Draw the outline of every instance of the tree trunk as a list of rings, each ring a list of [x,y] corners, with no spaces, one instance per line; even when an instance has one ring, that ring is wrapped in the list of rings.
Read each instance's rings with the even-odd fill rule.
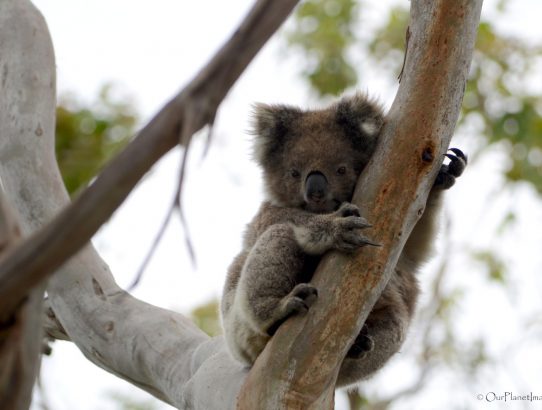
[[[37,10],[25,1],[1,0],[0,5],[0,77],[0,168],[2,187],[6,192],[17,191],[18,195],[10,195],[9,202],[4,192],[0,192],[0,249],[2,261],[23,235],[27,235],[39,225],[37,219],[48,220],[53,215],[41,206],[35,207],[29,203],[29,197],[40,191],[51,192],[49,187],[35,186],[30,182],[35,174],[50,172],[42,167],[43,162],[40,157],[33,161],[24,155],[27,143],[52,149],[54,140],[55,98],[55,67],[53,50],[45,22]],[[0,299],[8,305],[0,310],[0,408],[7,410],[28,409],[32,395],[32,390],[39,366],[42,341],[42,308],[45,283],[41,282],[32,287],[22,281],[21,285],[27,287],[23,297],[17,297],[11,293],[1,294]],[[16,207],[20,213],[26,213],[29,217],[21,219],[16,217],[16,213],[10,210],[10,205]],[[15,173],[19,178],[15,184],[12,177]]]

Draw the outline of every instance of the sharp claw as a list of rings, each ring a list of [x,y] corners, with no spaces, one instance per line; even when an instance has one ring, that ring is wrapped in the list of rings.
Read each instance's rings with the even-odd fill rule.
[[[378,243],[374,242],[369,239],[365,237],[363,237],[363,242],[364,242],[363,246],[367,245],[377,247],[381,247],[382,245]]]
[[[466,154],[463,153],[460,149],[456,148],[450,148],[449,151],[451,151],[458,157],[462,159],[463,159],[466,163],[468,158]]]
[[[366,218],[350,216],[346,218],[352,218],[350,219],[346,219],[343,221],[344,225],[344,227],[350,230],[357,229],[365,229],[370,228],[373,226],[365,219]]]
[[[371,224],[366,221],[363,221],[363,222],[359,224],[358,229],[364,229],[371,228],[372,226]]]
[[[443,154],[447,157],[452,161],[456,161],[458,160],[457,156],[456,156],[449,154]]]

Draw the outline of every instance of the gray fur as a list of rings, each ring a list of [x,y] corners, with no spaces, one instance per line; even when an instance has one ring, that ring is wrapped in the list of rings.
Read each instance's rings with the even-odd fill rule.
[[[222,318],[227,344],[233,356],[248,365],[253,363],[277,328],[292,315],[305,313],[317,297],[317,290],[310,283],[313,272],[323,254],[332,249],[349,253],[372,242],[359,232],[370,225],[360,215],[357,207],[349,203],[358,177],[373,153],[384,119],[382,109],[364,95],[357,94],[321,110],[303,111],[298,108],[281,105],[269,106],[261,104],[256,106],[254,118],[255,158],[263,170],[268,197],[246,229],[243,249],[229,268],[221,305]],[[346,386],[368,377],[383,366],[391,356],[399,350],[414,312],[419,291],[415,273],[430,251],[441,190],[450,187],[466,166],[466,157],[457,149],[450,165],[443,165],[427,204],[426,211],[408,239],[393,276],[385,289],[347,355],[339,373],[337,386]],[[307,194],[305,184],[308,176],[317,172],[320,181],[325,180],[324,191],[313,197]]]

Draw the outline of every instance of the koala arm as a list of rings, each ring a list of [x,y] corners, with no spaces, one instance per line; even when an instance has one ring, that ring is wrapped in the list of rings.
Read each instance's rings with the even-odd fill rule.
[[[443,193],[454,185],[456,178],[461,176],[467,165],[467,156],[460,150],[456,148],[451,148],[452,154],[445,154],[451,162],[442,165],[428,198],[424,212],[422,216],[414,228],[405,245],[399,261],[398,268],[415,272],[418,269],[419,265],[428,259],[431,253],[434,240],[437,231],[440,212],[442,205]]]
[[[271,226],[279,224],[285,224],[291,227],[297,243],[304,252],[310,255],[321,255],[331,249],[335,249],[346,252],[353,251],[361,246],[374,243],[357,231],[371,226],[360,216],[358,208],[352,204],[344,203],[337,211],[327,214],[316,214],[297,208],[284,208],[265,203],[260,210],[258,221],[255,225],[252,235],[257,238]]]

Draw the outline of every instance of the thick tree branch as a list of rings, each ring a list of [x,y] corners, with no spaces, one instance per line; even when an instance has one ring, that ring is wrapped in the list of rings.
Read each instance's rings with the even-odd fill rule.
[[[39,366],[40,361],[41,333],[41,314],[43,294],[43,286],[39,286],[30,292],[28,297],[12,311],[0,311],[0,401],[3,409],[21,410],[29,408],[32,395],[32,390]],[[7,203],[4,193],[0,189],[0,257],[21,238],[21,230],[14,214]]]
[[[157,160],[180,142],[184,146],[188,145],[193,134],[208,124],[212,124],[218,106],[231,87],[256,54],[288,15],[296,4],[298,0],[259,0],[235,33],[191,83],[162,109],[140,132],[134,141],[116,158],[107,166],[92,185],[50,223],[11,252],[0,266],[0,310],[12,307],[21,300],[29,286],[33,286],[56,269],[68,258],[84,246],[92,236],[125,199],[136,184]]]
[[[32,7],[13,0],[0,1],[0,136],[0,168],[2,177],[0,191],[0,260],[35,227],[34,218],[20,219],[8,204],[15,205],[20,212],[30,211],[27,200],[29,194],[44,192],[42,186],[29,187],[25,172],[48,174],[48,170],[40,169],[41,159],[34,162],[16,155],[25,150],[25,141],[31,140],[37,145],[52,144],[54,133],[55,88],[54,59],[50,41],[43,17]],[[42,335],[42,305],[45,282],[33,287],[21,277],[22,297],[11,299],[11,295],[1,295],[0,299],[17,301],[0,310],[0,407],[11,410],[28,409],[32,396],[32,390],[39,367]],[[46,212],[40,207],[34,207],[31,215],[47,218]],[[20,194],[8,200],[4,191],[11,193],[14,189]],[[19,174],[19,180],[15,185],[10,177]]]
[[[319,290],[319,299],[306,317],[296,317],[283,325],[267,346],[252,368],[240,394],[238,407],[244,409],[264,408],[269,409],[318,409],[331,408],[334,387],[339,365],[391,275],[407,237],[423,212],[428,193],[447,149],[457,121],[471,58],[481,8],[482,0],[412,0],[409,47],[400,89],[388,115],[381,142],[369,165],[359,181],[353,202],[360,206],[362,213],[374,226],[371,233],[373,239],[382,244],[380,248],[364,248],[353,258],[334,252],[323,259],[312,281]]]

